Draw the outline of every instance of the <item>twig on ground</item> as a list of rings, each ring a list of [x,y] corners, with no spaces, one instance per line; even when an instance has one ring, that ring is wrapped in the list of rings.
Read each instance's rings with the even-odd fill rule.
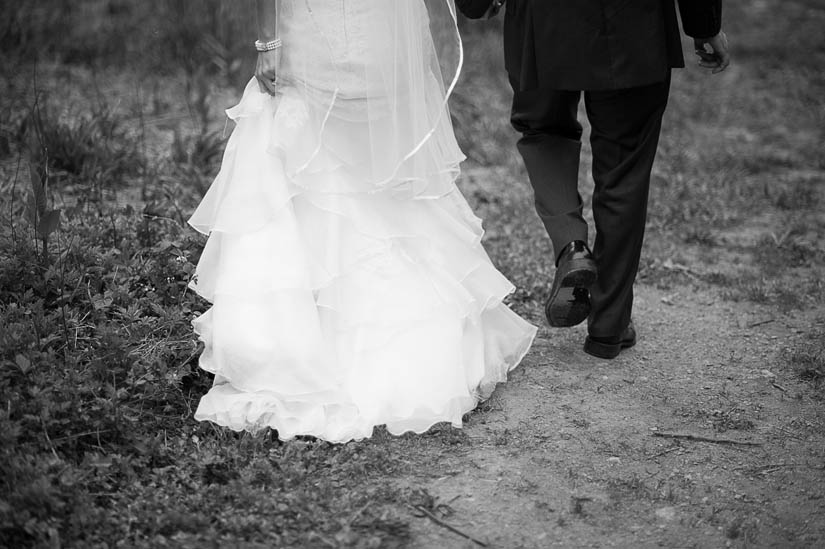
[[[762,442],[740,441],[731,439],[706,437],[697,435],[682,433],[654,432],[653,431],[652,436],[667,438],[687,440],[697,442],[705,442],[721,444],[727,444],[751,446],[761,446]]]
[[[41,417],[41,425],[43,433],[51,451],[55,458],[60,459],[49,436],[44,422]]]
[[[463,532],[457,528],[445,522],[420,505],[407,505],[412,509],[420,513],[428,518],[438,525],[449,530],[458,535],[482,547],[487,547],[487,544]]]
[[[769,474],[785,468],[793,468],[804,467],[804,464],[790,463],[776,463],[756,467],[752,466],[748,466],[738,467],[733,470],[740,471],[748,471],[753,474],[761,474],[759,475]]]
[[[774,388],[778,389],[784,393],[787,392],[787,389],[775,382],[771,382],[771,384]]]
[[[365,505],[361,507],[358,511],[353,514],[349,521],[349,525],[353,525],[358,518],[363,514],[370,505],[372,505],[372,501],[368,501]]]
[[[576,515],[580,515],[584,514],[584,503],[591,502],[594,500],[589,497],[585,496],[581,497],[573,496],[571,498],[571,509],[572,513]]]
[[[747,325],[747,328],[753,328],[766,324],[770,323],[775,321],[775,318],[770,318],[760,321],[752,322]]]
[[[106,433],[112,431],[108,429],[101,431],[91,431],[70,435],[65,436],[56,438],[51,441],[54,443],[61,443],[69,440],[86,436],[94,435],[98,435],[98,437],[100,433]]]
[[[799,436],[798,434],[792,431],[781,426],[777,426],[776,429],[782,432],[791,438],[795,439],[796,440],[805,440],[804,437]]]

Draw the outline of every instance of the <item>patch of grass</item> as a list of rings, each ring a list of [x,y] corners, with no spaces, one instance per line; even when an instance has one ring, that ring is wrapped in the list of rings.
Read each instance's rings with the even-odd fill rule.
[[[650,500],[657,499],[654,489],[648,485],[648,483],[638,475],[634,473],[626,477],[614,478],[608,480],[606,484],[608,497],[616,505],[621,505],[628,500]]]
[[[651,190],[650,218],[655,227],[693,230],[725,227],[744,221],[756,213],[778,208],[813,210],[821,199],[821,192],[813,190],[821,176],[821,149],[825,103],[821,91],[825,85],[821,72],[814,69],[825,61],[825,48],[812,28],[821,26],[821,9],[804,2],[789,3],[782,19],[769,25],[776,36],[794,36],[780,49],[764,41],[764,29],[757,29],[746,23],[754,7],[741,1],[725,5],[725,27],[731,39],[733,63],[730,71],[713,77],[691,67],[676,73]]]
[[[821,190],[816,186],[822,183],[813,181],[807,182],[804,181],[800,182],[795,181],[787,185],[778,185],[774,187],[769,192],[771,201],[778,209],[787,211],[810,210],[818,207],[822,201]]]
[[[21,184],[2,207],[15,213],[0,224],[0,399],[4,403],[0,420],[0,546],[91,546],[118,541],[132,547],[197,547],[217,543],[275,546],[404,547],[409,539],[408,513],[391,482],[402,466],[386,435],[378,432],[372,441],[340,446],[314,441],[279,442],[271,433],[237,434],[193,421],[193,408],[212,380],[195,365],[200,348],[189,323],[206,305],[186,289],[203,245],[200,237],[182,223],[186,215],[170,196],[192,203],[197,190],[167,176],[142,182],[153,201],[140,210],[105,202],[91,209],[81,203],[64,211],[62,222],[47,244],[49,255],[40,254],[32,225],[22,215],[26,202]],[[428,433],[430,443],[449,446],[466,443],[466,434],[446,426]],[[61,190],[65,193],[81,191],[91,185],[89,178]]]
[[[675,503],[687,495],[694,487],[694,480],[680,473],[673,473],[667,478],[659,478],[654,482],[648,478],[644,478],[637,473],[630,473],[629,475],[612,478],[606,481],[607,493],[614,506],[626,505],[628,501],[635,501],[639,500],[651,502],[660,502]]]
[[[38,502],[47,521],[37,539],[57,536],[64,543],[91,545],[113,538],[134,547],[166,546],[173,539],[192,548],[219,539],[273,546],[310,546],[332,540],[340,547],[401,547],[410,537],[406,519],[391,507],[398,497],[386,482],[373,482],[372,478],[392,472],[394,462],[386,452],[371,444],[334,446],[323,443],[271,443],[260,437],[208,435],[198,428],[184,444],[177,438],[172,449],[160,443],[156,451],[176,454],[176,460],[154,463],[139,455],[89,454],[82,463],[55,462],[50,482],[66,486],[65,492],[41,489],[36,481],[11,490],[11,499],[23,510]],[[22,511],[3,515],[2,542],[25,547],[32,541],[30,526],[13,528],[14,521],[37,525],[39,517]],[[217,463],[234,474],[219,481],[203,472]],[[121,516],[104,512],[109,507],[129,511]]]
[[[789,230],[780,242],[774,237],[764,236],[757,245],[752,248],[755,261],[768,275],[778,276],[792,268],[824,263],[825,255],[822,250],[815,248],[809,243],[801,242],[787,236],[792,236],[793,230]]]
[[[727,287],[733,286],[739,278],[736,276],[721,272],[716,271],[712,271],[702,275],[702,280],[710,284],[718,286]]]
[[[788,223],[783,233],[764,234],[755,243],[744,246],[720,246],[722,262],[716,268],[699,274],[696,279],[705,284],[719,287],[722,298],[733,301],[750,301],[757,304],[773,306],[783,313],[809,308],[823,302],[821,271],[825,265],[825,256],[811,236],[817,231],[815,223],[808,219],[801,218]],[[660,263],[643,261],[639,276],[644,280],[659,281],[663,279],[678,283],[688,283],[687,277],[673,281],[673,273],[662,272]],[[708,251],[707,246],[703,246],[697,254]],[[712,265],[713,256],[707,262]]]
[[[643,254],[637,276],[637,279],[645,284],[653,286],[663,290],[668,290],[676,286],[681,286],[689,284],[694,280],[695,276],[685,262],[681,261],[662,262],[660,258],[652,254]]]
[[[123,186],[146,170],[144,160],[135,144],[135,136],[130,134],[120,117],[115,114],[104,104],[87,113],[61,112],[53,100],[39,101],[32,115],[29,131],[35,132],[37,141],[42,150],[51,177],[58,185],[62,179],[70,184],[81,182],[94,188]]]
[[[822,302],[821,281],[813,277],[813,273],[795,272],[790,275],[781,279],[770,278],[751,273],[747,273],[737,277],[721,278],[731,284],[721,291],[721,295],[723,299],[736,302],[741,301],[749,301],[753,303],[775,307],[781,312],[786,314],[795,310],[804,310],[814,304]]]
[[[810,383],[816,388],[820,388],[824,386],[825,374],[825,333],[818,332],[812,334],[798,346],[785,352],[785,362],[800,380]]]
[[[696,167],[697,162],[693,161],[680,170],[678,161],[665,158],[660,160],[651,185],[649,216],[650,224],[656,229],[684,233],[695,233],[712,228],[725,228],[741,220],[747,214],[755,211],[750,190],[743,184],[739,172],[726,168],[715,170]]]
[[[716,432],[721,433],[732,430],[747,431],[754,429],[756,424],[753,418],[759,414],[759,405],[750,406],[750,409],[738,404],[732,404],[725,400],[715,404],[706,403],[701,406],[691,406],[681,407],[673,411],[674,415],[689,419],[704,428],[711,428]]]
[[[738,280],[737,284],[728,290],[722,292],[722,298],[732,301],[749,301],[753,303],[765,305],[776,305],[783,313],[804,308],[804,295],[797,291],[800,287],[796,286],[792,289],[785,287],[779,282],[762,278],[744,277]]]
[[[682,237],[684,242],[688,244],[693,244],[708,247],[713,247],[718,245],[717,238],[715,234],[707,228],[697,227],[690,227]]]
[[[0,28],[0,44],[9,73],[35,60],[99,67],[128,67],[132,70],[173,73],[183,68],[190,73],[206,68],[214,76],[222,77],[227,81],[236,82],[241,74],[250,74],[255,55],[246,41],[238,40],[238,36],[248,36],[254,27],[253,10],[241,8],[232,0],[203,0],[196,5],[182,0],[159,0],[150,4],[128,0],[80,0],[71,4],[55,0],[42,0],[38,2],[17,2],[13,0],[0,0],[0,9],[5,21]]]
[[[732,406],[725,410],[714,410],[711,414],[711,423],[715,431],[720,433],[732,430],[747,431],[755,428],[755,423],[748,417],[746,411],[736,406]]]

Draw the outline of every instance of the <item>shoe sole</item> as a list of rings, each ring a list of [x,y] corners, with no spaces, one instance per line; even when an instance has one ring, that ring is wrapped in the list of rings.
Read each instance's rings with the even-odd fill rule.
[[[584,321],[588,316],[591,309],[589,289],[597,279],[596,265],[592,259],[578,259],[569,261],[563,272],[557,272],[551,292],[545,307],[545,314],[551,327],[572,327]]]
[[[633,347],[636,343],[636,339],[619,341],[619,343],[611,344],[602,343],[592,340],[589,336],[585,338],[584,351],[589,354],[598,358],[607,359],[612,359],[619,355],[622,350]]]

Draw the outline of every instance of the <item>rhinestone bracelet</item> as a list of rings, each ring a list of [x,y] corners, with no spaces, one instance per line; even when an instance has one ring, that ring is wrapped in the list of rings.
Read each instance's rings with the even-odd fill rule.
[[[273,50],[282,47],[282,42],[280,38],[276,38],[276,39],[265,42],[260,40],[256,40],[254,44],[257,51],[260,52],[265,52]]]

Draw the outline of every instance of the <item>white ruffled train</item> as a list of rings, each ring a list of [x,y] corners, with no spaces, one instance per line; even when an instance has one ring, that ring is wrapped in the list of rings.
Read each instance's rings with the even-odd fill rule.
[[[335,119],[287,86],[277,98],[260,93],[254,80],[247,86],[240,104],[226,112],[237,124],[227,146],[221,171],[189,222],[209,237],[191,286],[213,306],[193,323],[205,346],[199,366],[215,374],[214,386],[201,400],[195,416],[237,430],[276,429],[281,439],[307,434],[338,443],[370,436],[376,425],[386,425],[390,433],[423,432],[439,421],[461,426],[462,416],[490,394],[527,353],[537,330],[501,303],[513,285],[495,269],[481,244],[482,227],[453,182],[462,156],[447,124],[423,145],[416,168],[422,177],[398,179],[378,186],[372,183],[370,158],[356,143],[365,125],[355,120]]]

